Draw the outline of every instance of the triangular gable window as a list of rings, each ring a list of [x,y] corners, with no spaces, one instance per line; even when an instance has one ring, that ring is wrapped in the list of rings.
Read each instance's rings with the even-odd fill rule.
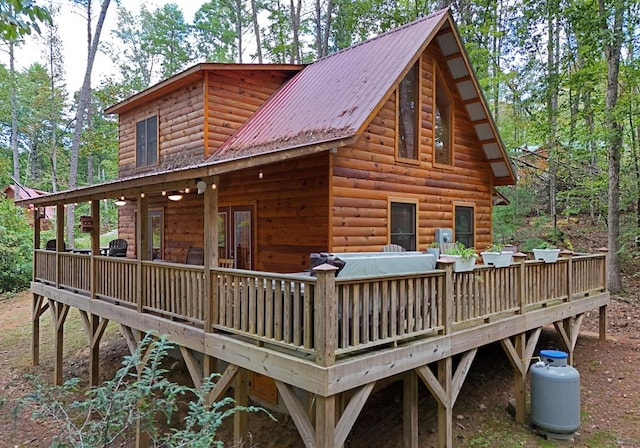
[[[418,137],[419,133],[418,120],[419,94],[420,85],[419,80],[419,62],[416,62],[400,83],[397,92],[397,153],[397,157],[406,161],[418,161]]]
[[[449,165],[453,165],[453,147],[452,143],[453,139],[453,103],[443,78],[436,69],[434,94],[435,93],[434,103],[435,107],[434,122],[434,156],[436,164]]]

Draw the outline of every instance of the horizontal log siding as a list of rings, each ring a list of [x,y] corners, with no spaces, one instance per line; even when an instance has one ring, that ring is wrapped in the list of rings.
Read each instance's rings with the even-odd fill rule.
[[[292,75],[288,72],[278,71],[225,71],[216,73],[210,72],[208,78],[208,96],[207,100],[208,116],[208,153],[215,151]]]
[[[328,250],[328,211],[329,207],[328,166],[328,154],[324,153],[317,156],[283,162],[262,167],[263,179],[258,178],[259,169],[246,170],[221,178],[219,200],[221,205],[256,205],[256,250],[254,254],[256,262],[255,270],[284,273],[304,271],[309,265],[309,253]]]
[[[282,273],[303,271],[309,267],[309,253],[328,250],[328,154],[324,153],[317,156],[283,162],[262,167],[263,179],[258,178],[259,169],[249,169],[221,177],[218,188],[219,206],[255,205],[255,240],[256,250],[253,254],[257,270]],[[181,201],[173,202],[159,195],[148,196],[148,209],[162,209],[164,213],[164,253],[161,258],[184,264],[189,246],[204,247],[204,215],[202,198],[193,191],[185,195]],[[119,207],[119,237],[129,241],[128,256],[135,256],[135,204]]]
[[[119,118],[119,176],[124,177],[134,174],[184,166],[203,159],[204,153],[204,97],[202,81],[198,81],[169,93],[161,98],[149,102],[131,111],[123,113]],[[141,120],[158,114],[159,150],[159,164],[154,166],[136,168],[135,153],[136,123]]]
[[[435,56],[427,50],[422,56],[420,153],[419,164],[408,164],[395,161],[395,138],[396,117],[395,94],[390,97],[357,141],[353,144],[339,149],[332,159],[332,250],[336,252],[378,250],[388,242],[388,197],[419,198],[419,249],[424,250],[427,244],[434,240],[434,228],[453,228],[453,202],[475,203],[476,223],[476,246],[481,249],[491,242],[491,173],[480,146],[473,132],[468,130],[473,129],[457,91],[453,86],[450,92],[455,103],[454,134],[454,166],[449,169],[432,166],[433,154],[432,103]],[[453,85],[448,73],[444,73],[447,83]],[[443,61],[438,65],[442,68],[447,66]]]

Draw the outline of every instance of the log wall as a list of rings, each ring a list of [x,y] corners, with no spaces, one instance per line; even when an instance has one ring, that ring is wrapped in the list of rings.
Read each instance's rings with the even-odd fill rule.
[[[219,207],[247,205],[254,205],[254,269],[273,272],[301,272],[309,267],[309,253],[328,250],[328,211],[329,207],[328,166],[328,153],[315,156],[262,166],[263,178],[259,178],[259,169],[249,169],[222,176],[218,185]],[[184,263],[189,246],[204,247],[204,209],[202,197],[190,192],[180,202],[173,202],[157,194],[148,196],[149,209],[161,209],[164,214],[164,253],[160,256],[165,260]],[[135,203],[119,208],[119,237],[129,241],[128,256],[135,256]]]
[[[119,120],[119,176],[124,177],[139,173],[179,167],[192,163],[196,160],[202,160],[204,152],[203,142],[204,130],[204,91],[202,81],[197,81],[186,86],[170,92],[166,95],[120,115]],[[158,136],[159,154],[158,165],[136,168],[136,155],[135,151],[136,135],[136,123],[153,115],[158,115]]]
[[[207,132],[207,150],[210,154],[219,147],[291,76],[293,72],[283,71],[255,71],[251,70],[235,71],[227,71],[211,72],[207,73],[207,119],[208,123]]]
[[[452,167],[433,166],[433,77],[437,55],[428,50],[421,56],[421,99],[419,164],[411,164],[397,160],[395,155],[396,121],[395,92],[391,95],[361,136],[354,144],[338,149],[332,160],[332,250],[336,252],[355,251],[377,251],[388,242],[389,221],[388,210],[389,198],[418,199],[418,249],[423,251],[429,242],[434,241],[435,228],[453,228],[454,202],[475,204],[475,244],[478,249],[486,247],[491,241],[492,188],[490,167],[485,159],[456,88],[450,90],[454,103],[454,162]],[[437,63],[448,85],[454,85],[443,60]]]

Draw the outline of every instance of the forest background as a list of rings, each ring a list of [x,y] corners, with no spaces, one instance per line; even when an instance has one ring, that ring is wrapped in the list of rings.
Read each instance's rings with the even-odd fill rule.
[[[198,62],[307,63],[445,7],[450,7],[495,120],[520,177],[517,186],[500,188],[510,205],[495,208],[494,240],[511,243],[526,219],[534,217],[548,239],[566,246],[557,222],[579,218],[608,228],[610,290],[620,290],[620,264],[633,258],[640,237],[640,3],[628,0],[483,0],[479,1],[355,0],[216,0],[203,3],[189,22],[177,3],[148,8],[143,1],[137,9],[127,9],[127,2],[104,0],[62,0],[36,3],[29,0],[0,0],[1,49],[8,54],[9,63],[0,65],[0,185],[19,184],[52,192],[113,180],[117,177],[117,117],[104,115],[102,110]],[[70,26],[78,28],[78,39],[86,39],[87,53],[65,61],[59,29]],[[16,70],[25,35],[33,31],[45,49],[39,61]],[[85,77],[80,91],[68,91],[64,71],[84,58]],[[91,79],[96,53],[103,52],[112,60],[113,73],[98,79]],[[10,208],[0,206],[1,252],[9,245]],[[117,218],[116,207],[104,200],[105,210],[101,213],[103,230],[114,228]],[[85,23],[61,23],[61,11],[73,7]],[[102,30],[106,13],[114,8],[118,23],[113,30]],[[74,209],[70,207],[67,240],[74,245]],[[15,231],[15,241],[30,240],[27,227]]]

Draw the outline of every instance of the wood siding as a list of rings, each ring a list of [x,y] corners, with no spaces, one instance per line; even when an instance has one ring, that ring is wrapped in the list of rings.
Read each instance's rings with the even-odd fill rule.
[[[204,94],[202,81],[198,81],[171,92],[159,99],[150,102],[138,108],[120,115],[119,134],[119,177],[124,177],[145,172],[152,172],[161,169],[169,169],[187,165],[203,159],[204,149]],[[154,115],[158,115],[158,136],[159,156],[157,165],[136,168],[136,122]]]
[[[259,179],[259,169],[249,169],[221,177],[218,188],[219,206],[254,205],[254,250],[255,269],[273,272],[301,272],[309,267],[309,253],[328,250],[328,191],[328,155],[324,153],[317,156],[269,165],[262,167],[263,178]],[[157,194],[148,197],[149,209],[162,209],[164,213],[164,253],[160,256],[166,260],[184,263],[189,246],[204,247],[204,222],[203,199],[193,191],[185,195],[181,201],[173,202]],[[120,207],[119,236],[129,241],[129,256],[135,256],[135,205]]]
[[[427,50],[421,58],[420,156],[418,165],[397,161],[395,154],[396,124],[396,97],[393,93],[358,140],[352,145],[339,149],[332,159],[332,251],[376,251],[389,242],[388,237],[389,228],[388,206],[389,198],[418,199],[418,249],[423,251],[429,242],[433,241],[436,228],[453,228],[453,202],[474,203],[476,215],[475,244],[477,248],[484,248],[491,243],[491,216],[492,198],[491,173],[458,92],[450,89],[454,104],[454,164],[449,167],[433,167],[433,76],[437,55]],[[448,86],[453,84],[443,60],[438,65]]]
[[[215,151],[291,76],[291,72],[279,71],[242,71],[209,72],[207,76],[207,93],[208,99],[207,104],[208,128],[207,133],[208,153]]]

